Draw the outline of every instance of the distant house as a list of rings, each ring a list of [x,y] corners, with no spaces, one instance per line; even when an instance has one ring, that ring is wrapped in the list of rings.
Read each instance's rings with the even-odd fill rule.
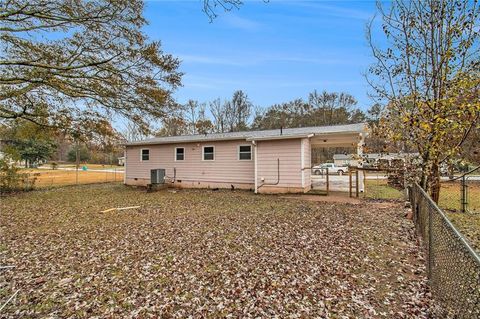
[[[311,187],[311,149],[315,147],[357,147],[357,153],[361,155],[363,142],[368,130],[365,123],[345,125],[239,132],[183,136],[161,137],[126,143],[125,148],[125,166],[124,183],[128,185],[145,185],[155,183],[166,183],[173,187],[192,188],[235,188],[248,189],[261,193],[307,192]]]
[[[358,160],[354,155],[350,154],[334,154],[333,157],[334,164],[338,166],[357,166],[359,161]]]
[[[404,161],[407,159],[417,159],[420,155],[417,153],[369,153],[367,154],[363,154],[362,158],[366,166],[383,166],[388,167],[393,165],[397,161]]]
[[[123,155],[122,157],[118,157],[118,165],[120,166],[124,166],[125,164],[125,158]]]

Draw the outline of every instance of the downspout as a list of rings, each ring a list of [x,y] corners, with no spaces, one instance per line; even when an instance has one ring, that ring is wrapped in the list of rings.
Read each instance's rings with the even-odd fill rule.
[[[256,194],[257,192],[258,186],[257,161],[257,144],[255,140],[252,140],[252,144],[254,148],[254,185],[255,189],[254,193]]]
[[[279,184],[280,180],[280,161],[278,157],[277,160],[277,181],[274,183],[263,183],[255,189],[257,193],[257,190],[264,186],[274,186]]]
[[[128,164],[127,157],[127,146],[125,146],[124,153],[124,175],[123,182],[126,186],[127,180],[127,165],[128,167],[127,162]]]
[[[173,171],[173,178],[167,175],[164,176],[165,181],[167,178],[170,179],[170,183],[173,184],[176,182],[176,169],[174,166]]]
[[[300,169],[303,192],[305,189],[305,176],[304,172],[305,164],[305,153],[304,155],[305,150],[304,139],[302,139],[300,140],[301,148],[300,146],[301,158],[301,171]]]

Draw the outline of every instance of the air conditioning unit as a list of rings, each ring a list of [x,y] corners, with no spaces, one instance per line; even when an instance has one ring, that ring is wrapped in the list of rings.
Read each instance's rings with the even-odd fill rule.
[[[165,182],[165,169],[152,169],[151,172],[151,184],[164,184]]]

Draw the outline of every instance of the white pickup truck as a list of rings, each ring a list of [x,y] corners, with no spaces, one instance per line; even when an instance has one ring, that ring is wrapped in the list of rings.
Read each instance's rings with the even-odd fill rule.
[[[348,166],[338,166],[333,163],[325,163],[312,167],[312,173],[316,175],[321,175],[326,174],[327,168],[328,170],[328,174],[337,174],[341,176],[342,175],[348,172]]]

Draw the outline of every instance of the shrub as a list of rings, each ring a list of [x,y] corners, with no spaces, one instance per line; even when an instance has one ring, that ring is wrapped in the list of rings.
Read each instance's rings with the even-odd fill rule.
[[[0,159],[0,193],[7,193],[19,191],[28,191],[33,189],[35,182],[36,178],[29,179],[29,175],[26,173],[21,173],[19,168],[17,168],[8,158]]]

